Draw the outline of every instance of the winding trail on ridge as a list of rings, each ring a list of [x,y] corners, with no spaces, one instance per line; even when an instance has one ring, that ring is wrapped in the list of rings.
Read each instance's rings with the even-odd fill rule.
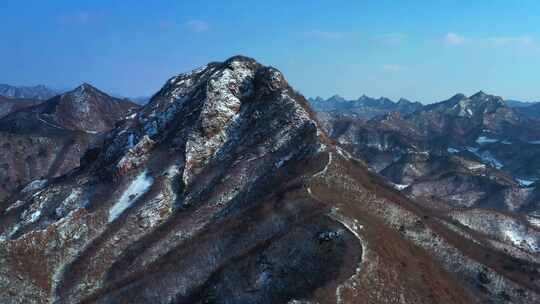
[[[361,257],[354,274],[340,285],[336,289],[336,303],[339,304],[344,303],[342,296],[342,292],[343,288],[353,288],[357,285],[356,279],[362,274],[362,264],[368,260],[366,258],[368,250],[367,241],[357,232],[363,228],[363,226],[359,224],[357,220],[352,220],[339,213],[337,209],[332,209],[332,211],[326,215],[333,220],[341,224],[346,229],[356,237],[360,244],[361,248]],[[320,171],[311,176],[310,180],[324,177],[333,161],[333,153],[328,150],[328,159],[324,168]],[[308,183],[306,191],[312,199],[322,202],[312,191]],[[338,154],[348,161],[349,158],[338,150]]]

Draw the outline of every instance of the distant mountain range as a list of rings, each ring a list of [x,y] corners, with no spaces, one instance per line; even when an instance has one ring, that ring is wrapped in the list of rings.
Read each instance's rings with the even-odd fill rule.
[[[347,100],[337,94],[325,100],[320,97],[308,99],[313,108],[317,111],[321,111],[338,113],[355,116],[359,118],[368,119],[377,116],[393,112],[410,113],[421,109],[423,105],[418,102],[412,102],[403,98],[396,102],[395,102],[390,99],[383,97],[377,99],[366,96],[365,95],[355,100]]]
[[[385,97],[374,98],[364,95],[357,99],[348,100],[339,95],[335,95],[327,99],[321,97],[307,98],[311,105],[316,111],[325,112],[333,112],[367,119],[393,112],[398,112],[404,114],[411,113],[422,109],[424,105],[419,102],[413,102],[403,98],[399,99],[397,102]],[[530,110],[534,111],[531,115],[536,115],[537,108],[540,109],[540,102],[526,102],[508,99],[504,101],[508,107],[515,108],[522,108],[524,113]]]
[[[26,99],[30,99],[45,100],[53,97],[58,94],[58,92],[49,88],[45,85],[29,86],[15,86],[4,84],[0,84],[0,96],[11,98]]]
[[[540,205],[535,205],[540,198],[540,188],[536,182],[540,177],[540,123],[529,109],[538,106],[534,104],[527,107],[511,107],[500,97],[480,92],[469,97],[459,93],[445,101],[424,106],[410,114],[397,112],[375,117],[367,121],[340,113],[320,112],[318,116],[330,136],[360,158],[365,160],[374,170],[389,179],[398,188],[417,200],[440,201],[453,206],[477,207],[485,206],[506,211],[515,210],[540,212]]]
[[[509,107],[519,108],[523,108],[532,106],[536,104],[540,103],[540,102],[526,102],[515,100],[509,99],[504,100]]]

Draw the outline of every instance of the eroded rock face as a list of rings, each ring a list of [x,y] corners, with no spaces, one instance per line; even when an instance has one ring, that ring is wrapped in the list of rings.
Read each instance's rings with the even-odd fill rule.
[[[102,146],[87,153],[83,167],[57,179],[34,182],[0,210],[0,301],[7,303],[21,301],[33,303],[386,303],[466,303],[497,298],[501,292],[512,301],[524,303],[538,300],[538,285],[501,268],[497,261],[511,258],[486,244],[475,243],[476,235],[465,237],[460,227],[453,227],[446,214],[440,216],[429,214],[391,188],[347,152],[329,142],[303,98],[292,89],[278,70],[263,66],[252,59],[239,56],[170,79],[146,106],[107,134]],[[529,260],[523,260],[528,270],[538,267]],[[498,259],[486,260],[484,253],[493,254]],[[481,288],[478,277],[479,269],[483,272]]]

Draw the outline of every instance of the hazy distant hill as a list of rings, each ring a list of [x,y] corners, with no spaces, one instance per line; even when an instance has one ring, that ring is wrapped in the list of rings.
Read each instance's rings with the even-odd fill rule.
[[[0,84],[0,96],[2,96],[11,98],[30,99],[45,100],[53,97],[59,93],[43,85],[31,86],[15,86],[4,84]]]
[[[320,97],[314,98],[310,98],[309,101],[313,108],[317,111],[332,112],[355,116],[360,118],[369,119],[376,116],[387,114],[392,112],[409,113],[415,112],[424,106],[418,102],[412,102],[403,98],[396,102],[395,102],[390,99],[383,97],[377,99],[366,96],[365,95],[355,100],[347,100],[337,94],[325,100]]]

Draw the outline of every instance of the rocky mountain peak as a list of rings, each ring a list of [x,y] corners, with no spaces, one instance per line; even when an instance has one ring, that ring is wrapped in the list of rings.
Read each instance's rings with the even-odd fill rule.
[[[468,97],[464,94],[462,93],[458,93],[454,95],[448,100],[455,101],[459,101],[463,99],[465,99]]]
[[[333,102],[345,102],[346,100],[345,98],[337,94],[336,94],[332,96],[326,101]]]
[[[429,105],[425,107],[424,111],[432,111],[465,117],[471,118],[474,117],[481,117],[487,113],[491,113],[502,107],[506,107],[504,100],[501,97],[490,95],[481,91],[469,97],[468,97],[463,94],[457,94],[445,101]]]
[[[320,96],[318,96],[314,98],[310,98],[310,102],[314,102],[318,103],[323,102],[326,100]]]
[[[85,82],[80,85],[74,89],[63,94],[62,93],[62,98],[77,102],[90,102],[96,98],[107,99],[108,95],[90,84]]]
[[[76,88],[75,87],[75,91],[99,91],[99,90],[90,84],[85,82],[81,84],[81,85]]]
[[[26,108],[21,111],[12,113],[4,118],[0,123],[0,129],[17,130],[24,132],[40,132],[40,130],[54,130],[59,131],[64,130],[79,131],[93,133],[97,133],[107,131],[113,128],[115,123],[131,111],[139,107],[139,106],[129,101],[112,97],[92,86],[86,83],[84,83],[71,91],[54,97],[40,104],[33,107]]]
[[[370,97],[364,94],[362,94],[358,99],[358,101],[369,99],[370,99]]]
[[[479,91],[479,92],[469,97],[469,99],[473,100],[476,103],[487,103],[495,105],[504,106],[506,105],[504,100],[502,97],[493,95],[487,94],[482,91]]]
[[[113,170],[121,173],[140,166],[142,162],[140,157],[132,157],[135,150],[137,155],[148,154],[150,146],[159,146],[173,139],[176,146],[184,152],[181,162],[183,169],[182,180],[186,185],[209,163],[225,155],[225,151],[245,145],[245,141],[263,140],[265,148],[258,148],[257,154],[280,150],[301,129],[310,128],[312,138],[306,142],[316,142],[317,127],[304,98],[296,93],[288,84],[281,72],[271,67],[265,67],[252,59],[241,56],[237,56],[220,63],[213,63],[198,69],[171,78],[134,119],[112,133],[110,137],[113,142],[103,154],[103,161],[114,164]],[[275,142],[273,146],[265,146],[271,142]]]
[[[476,93],[469,97],[472,99],[483,99],[488,98],[489,95],[484,92],[481,89],[480,91]]]
[[[222,63],[216,62],[170,79],[145,107],[121,121],[108,133],[102,146],[89,152],[84,165],[56,179],[38,180],[29,184],[15,198],[0,204],[0,280],[3,284],[0,300],[16,295],[23,302],[42,298],[51,303],[199,303],[227,301],[237,303],[327,303],[387,302],[388,294],[409,303],[473,303],[479,280],[485,293],[498,294],[507,290],[509,300],[524,299],[520,303],[537,303],[536,286],[525,278],[517,284],[512,276],[520,261],[503,270],[499,258],[472,259],[469,254],[480,257],[493,256],[493,246],[488,247],[449,220],[448,212],[427,211],[402,196],[345,150],[326,141],[304,98],[290,87],[280,71],[239,55]],[[392,138],[385,135],[383,146],[391,145]],[[406,292],[392,295],[393,290]],[[486,284],[488,278],[497,284]]]
[[[404,98],[400,98],[397,103],[400,104],[411,104],[414,102],[408,101],[410,100]]]
[[[224,227],[219,222],[234,223],[228,219],[254,212],[251,207],[260,208],[263,216],[265,205],[262,199],[273,196],[278,187],[287,188],[288,181],[299,180],[303,164],[310,161],[317,165],[312,171],[325,171],[323,161],[330,164],[331,160],[321,139],[322,135],[305,99],[289,86],[281,72],[244,57],[234,57],[222,63],[212,63],[188,73],[181,74],[170,79],[145,107],[120,122],[106,137],[102,146],[86,155],[84,165],[64,179],[49,181],[27,191],[18,206],[11,209],[18,220],[0,225],[0,239],[15,242],[36,231],[67,223],[88,229],[88,234],[81,237],[80,242],[85,244],[71,251],[76,253],[69,258],[71,264],[64,269],[54,258],[53,267],[62,270],[46,274],[55,280],[52,286],[45,287],[52,298],[77,303],[94,293],[93,286],[104,286],[109,282],[107,269],[117,268],[125,256],[119,254],[100,256],[107,250],[86,250],[97,237],[106,241],[111,237],[118,238],[123,245],[114,246],[117,253],[130,251],[126,248],[135,239],[154,238],[147,250],[136,255],[144,265],[134,260],[130,267],[145,269],[153,259],[164,257],[187,239],[204,232],[209,226]],[[100,262],[99,269],[78,271],[77,267],[93,267],[84,260],[95,255]],[[81,222],[75,210],[93,218],[91,226]],[[276,215],[270,224],[280,221],[282,206],[267,210]],[[162,297],[173,298],[178,291],[173,289]],[[124,229],[131,230],[129,238],[122,237]],[[303,203],[304,199],[296,204],[290,203],[293,209]],[[163,235],[155,238],[151,236],[161,230]],[[187,285],[198,285],[189,278]],[[286,214],[290,204],[282,207]],[[212,250],[203,253],[214,256]],[[208,272],[199,268],[198,273]]]

